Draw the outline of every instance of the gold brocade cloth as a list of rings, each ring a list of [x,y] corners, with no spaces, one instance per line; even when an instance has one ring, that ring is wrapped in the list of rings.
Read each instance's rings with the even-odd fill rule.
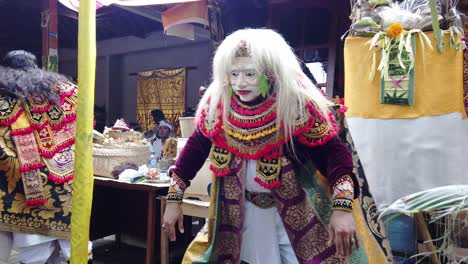
[[[179,123],[179,118],[185,110],[185,97],[186,75],[186,68],[180,68],[178,69],[163,69],[144,72],[140,72],[137,87],[138,87],[137,100],[137,120],[144,130],[150,130],[155,126],[150,112],[155,109],[159,109],[163,111],[167,120],[174,126],[174,135],[179,136],[181,135]]]
[[[74,172],[74,154],[77,86],[71,83],[62,83],[55,85],[60,97],[60,104],[50,103],[47,99],[40,97],[33,97],[25,99],[16,99],[4,94],[0,95],[0,231],[40,234],[69,240],[71,228],[72,195]]]

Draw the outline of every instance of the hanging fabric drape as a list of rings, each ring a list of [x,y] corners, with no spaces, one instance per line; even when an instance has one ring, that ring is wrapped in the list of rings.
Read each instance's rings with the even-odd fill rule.
[[[137,120],[144,130],[151,130],[155,125],[152,118],[151,113],[152,110],[157,109],[163,111],[167,120],[172,124],[175,136],[180,136],[179,118],[185,110],[186,68],[180,68],[178,69],[163,69],[144,72],[140,72],[137,87]]]
[[[196,2],[190,2],[177,5],[169,9],[161,14],[162,21],[165,33],[168,35],[180,37],[188,39],[193,40],[195,39],[194,24],[199,24],[204,26],[208,26],[207,9],[207,0],[204,0]]]
[[[202,0],[96,0],[94,5],[96,9],[106,6],[113,5],[111,4],[126,6],[138,6],[155,5],[174,4],[188,2],[197,2]],[[63,5],[77,12],[79,8],[79,0],[59,0]]]
[[[87,263],[88,257],[88,248],[89,232],[93,187],[93,174],[92,151],[93,125],[94,95],[96,56],[96,0],[82,0],[80,6],[78,36],[78,90],[77,121],[76,134],[75,157],[75,164],[74,169],[75,173],[72,209],[71,252],[71,264],[77,264]]]

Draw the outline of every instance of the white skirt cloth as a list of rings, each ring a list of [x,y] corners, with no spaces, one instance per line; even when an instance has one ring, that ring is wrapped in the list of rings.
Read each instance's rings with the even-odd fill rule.
[[[298,262],[279,214],[277,208],[261,209],[246,200],[244,208],[244,214],[243,235],[241,249],[241,260],[250,264],[296,264]],[[247,191],[254,192],[269,192],[269,190],[264,188],[254,181],[256,174],[256,168],[257,162],[254,160],[247,160],[245,184]]]
[[[347,118],[349,128],[359,155],[372,193],[376,203],[380,207],[385,207],[400,198],[410,194],[441,186],[459,184],[468,184],[468,119],[463,120],[460,113],[445,114],[447,115],[425,117],[410,119],[381,119]]]

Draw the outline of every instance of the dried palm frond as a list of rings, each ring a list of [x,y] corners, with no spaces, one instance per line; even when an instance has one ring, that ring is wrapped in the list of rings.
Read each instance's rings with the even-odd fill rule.
[[[442,236],[431,241],[440,243],[440,247],[433,252],[427,252],[416,255],[412,257],[426,257],[433,254],[440,256],[446,259],[451,263],[462,263],[468,260],[468,256],[456,259],[454,256],[454,252],[457,242],[460,238],[462,233],[468,228],[468,185],[453,185],[435,188],[409,195],[398,200],[388,207],[381,213],[380,217],[391,214],[416,213],[429,213],[431,216],[431,223],[437,222],[445,227],[445,231]]]
[[[436,220],[449,215],[453,215],[453,213],[460,212],[468,210],[468,185],[452,185],[450,186],[446,186],[430,189],[406,196],[398,200],[388,207],[382,212],[382,215],[398,212],[403,213],[414,213],[425,212],[430,213],[434,216]]]

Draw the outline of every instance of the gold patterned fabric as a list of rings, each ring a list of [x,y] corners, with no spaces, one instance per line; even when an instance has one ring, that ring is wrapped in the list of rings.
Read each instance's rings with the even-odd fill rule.
[[[161,109],[165,115],[167,120],[173,125],[175,136],[179,136],[181,135],[179,123],[179,118],[185,110],[186,68],[180,68],[178,69],[163,69],[139,73],[137,100],[137,120],[144,130],[151,130],[154,126],[153,120],[150,112],[155,109]]]
[[[283,168],[282,173],[282,185],[272,192],[277,204],[277,209],[280,214],[297,257],[302,263],[306,261],[317,261],[314,263],[346,263],[345,260],[339,257],[335,253],[335,246],[327,246],[328,232],[326,225],[320,217],[320,212],[314,208],[312,203],[304,197],[306,194],[299,181],[293,169],[287,170],[292,164],[289,159],[282,157]],[[327,210],[326,214],[330,214],[332,210]],[[355,252],[352,254],[359,254],[359,252]]]
[[[8,127],[0,127],[0,231],[34,233],[66,239],[69,239],[71,215],[71,199],[73,180],[60,184],[48,179],[49,171],[46,167],[41,167],[40,172],[41,184],[43,196],[47,202],[43,205],[37,206],[26,206],[26,199],[19,169],[20,164],[18,158],[16,150],[16,146],[11,136],[11,129]]]
[[[71,83],[60,83],[55,88],[60,98],[60,102],[50,102],[45,98],[14,99],[4,95],[0,95],[0,166],[0,231],[33,233],[68,239],[70,234],[71,212],[71,200],[73,184],[74,145],[77,86]]]

